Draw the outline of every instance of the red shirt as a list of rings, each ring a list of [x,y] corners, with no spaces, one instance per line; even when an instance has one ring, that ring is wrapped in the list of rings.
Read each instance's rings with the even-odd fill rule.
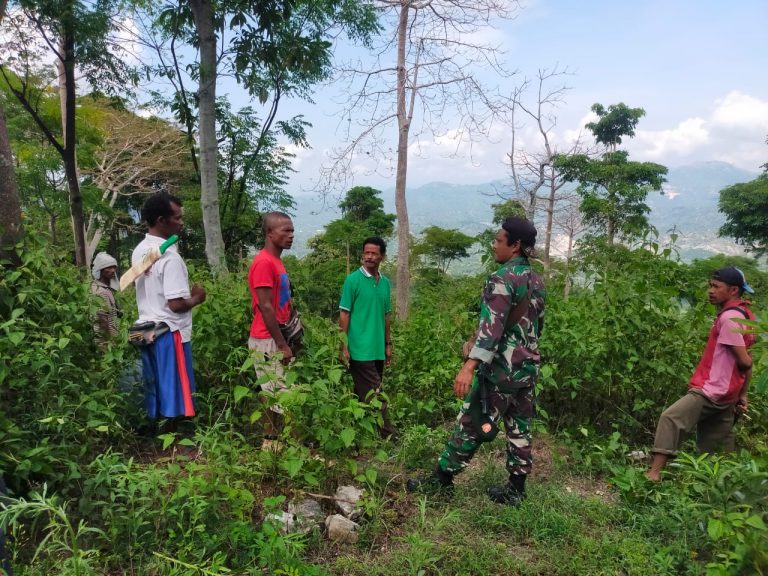
[[[278,323],[285,323],[289,320],[291,312],[291,290],[287,272],[280,258],[274,256],[265,250],[261,250],[256,255],[249,269],[248,282],[252,298],[252,310],[254,314],[250,330],[250,336],[259,339],[264,339],[272,337],[267,328],[258,305],[258,298],[255,289],[265,287],[272,288],[272,303]]]
[[[743,301],[732,302],[719,312],[712,327],[704,353],[689,383],[689,387],[698,389],[713,402],[720,404],[736,404],[745,381],[745,374],[738,368],[734,354],[728,349],[732,346],[744,346],[748,348],[755,342],[754,334],[743,334],[738,332],[748,327],[738,322],[746,317],[737,308],[745,311],[751,321],[755,319],[754,315],[748,307],[748,303]]]

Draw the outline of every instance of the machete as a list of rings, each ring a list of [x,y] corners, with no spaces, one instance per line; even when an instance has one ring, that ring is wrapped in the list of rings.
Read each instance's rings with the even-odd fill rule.
[[[134,282],[137,278],[151,267],[165,252],[169,247],[178,241],[178,235],[172,235],[158,247],[151,248],[143,257],[141,261],[135,264],[121,276],[119,284],[122,292]]]

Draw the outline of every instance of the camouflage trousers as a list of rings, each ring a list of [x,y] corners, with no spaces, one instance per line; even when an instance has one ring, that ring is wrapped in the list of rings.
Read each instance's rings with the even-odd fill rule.
[[[506,437],[506,468],[510,475],[528,475],[532,469],[531,433],[531,423],[535,408],[535,392],[533,386],[516,389],[508,393],[502,393],[493,386],[489,386],[487,393],[487,415],[496,426],[503,420]],[[475,379],[457,418],[457,423],[438,460],[438,466],[442,471],[456,474],[466,467],[484,440],[477,430],[475,422],[471,415],[472,411],[478,408],[472,404],[480,402],[480,395],[476,393],[477,379]]]

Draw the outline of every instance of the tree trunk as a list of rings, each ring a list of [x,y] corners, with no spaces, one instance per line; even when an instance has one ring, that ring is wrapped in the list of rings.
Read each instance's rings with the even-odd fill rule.
[[[408,143],[410,124],[410,119],[406,113],[406,65],[405,61],[409,11],[409,0],[403,0],[400,8],[398,34],[397,61],[397,103],[398,137],[395,197],[398,237],[397,271],[396,276],[396,312],[399,320],[407,320],[409,303],[410,273],[409,266],[410,262],[410,234],[406,198],[407,165],[408,161]]]
[[[23,237],[23,230],[21,218],[21,207],[15,175],[14,163],[3,109],[0,105],[0,205],[2,209],[0,213],[0,258],[6,258],[16,262],[15,244]]]
[[[0,104],[0,204],[3,208],[0,212],[0,258],[6,258],[14,262],[18,259],[15,249],[15,245],[23,236],[23,229],[21,217],[21,205],[16,181],[14,164],[3,107]],[[3,20],[7,6],[7,0],[0,0],[0,23]]]
[[[201,205],[206,243],[206,254],[208,262],[214,274],[227,272],[223,237],[221,227],[217,181],[217,148],[215,107],[217,70],[217,56],[216,52],[217,40],[214,24],[213,8],[209,0],[191,0],[190,5],[194,18],[199,41],[200,58],[199,83],[198,95],[199,99],[199,131],[201,172]]]
[[[614,244],[615,228],[615,220],[613,216],[609,216],[607,220],[607,242],[610,247]]]
[[[550,174],[549,178],[550,184],[550,192],[547,200],[545,241],[544,256],[543,260],[545,270],[549,270],[551,263],[551,244],[554,213],[555,197],[557,190],[555,169],[553,164],[549,164]]]
[[[346,242],[346,275],[348,276],[350,273],[350,267],[351,263],[350,256],[350,243],[348,239]]]
[[[572,250],[574,239],[575,234],[573,229],[569,229],[568,244],[566,259],[565,273],[564,290],[564,299],[567,300],[571,291],[572,281],[570,269],[570,265],[572,256]]]
[[[60,97],[62,113],[62,130],[64,144],[62,154],[69,194],[69,204],[74,241],[75,259],[76,266],[83,268],[87,267],[84,213],[77,166],[75,121],[76,103],[74,49],[75,42],[74,35],[73,8],[70,2],[61,18],[61,40],[59,48],[61,52],[62,60],[58,60]]]

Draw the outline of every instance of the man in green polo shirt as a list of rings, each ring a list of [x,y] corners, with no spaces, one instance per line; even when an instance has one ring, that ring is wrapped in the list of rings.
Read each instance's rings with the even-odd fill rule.
[[[389,280],[380,274],[379,267],[386,253],[386,243],[381,237],[368,237],[363,243],[362,266],[346,278],[343,287],[339,306],[340,310],[339,326],[347,336],[347,343],[341,343],[341,361],[348,366],[354,383],[354,392],[360,401],[367,401],[371,393],[378,394],[381,386],[384,367],[391,365],[392,345],[390,338],[390,317],[391,309]],[[396,437],[396,431],[387,418],[386,402],[382,407],[383,424],[379,432],[385,437]]]

